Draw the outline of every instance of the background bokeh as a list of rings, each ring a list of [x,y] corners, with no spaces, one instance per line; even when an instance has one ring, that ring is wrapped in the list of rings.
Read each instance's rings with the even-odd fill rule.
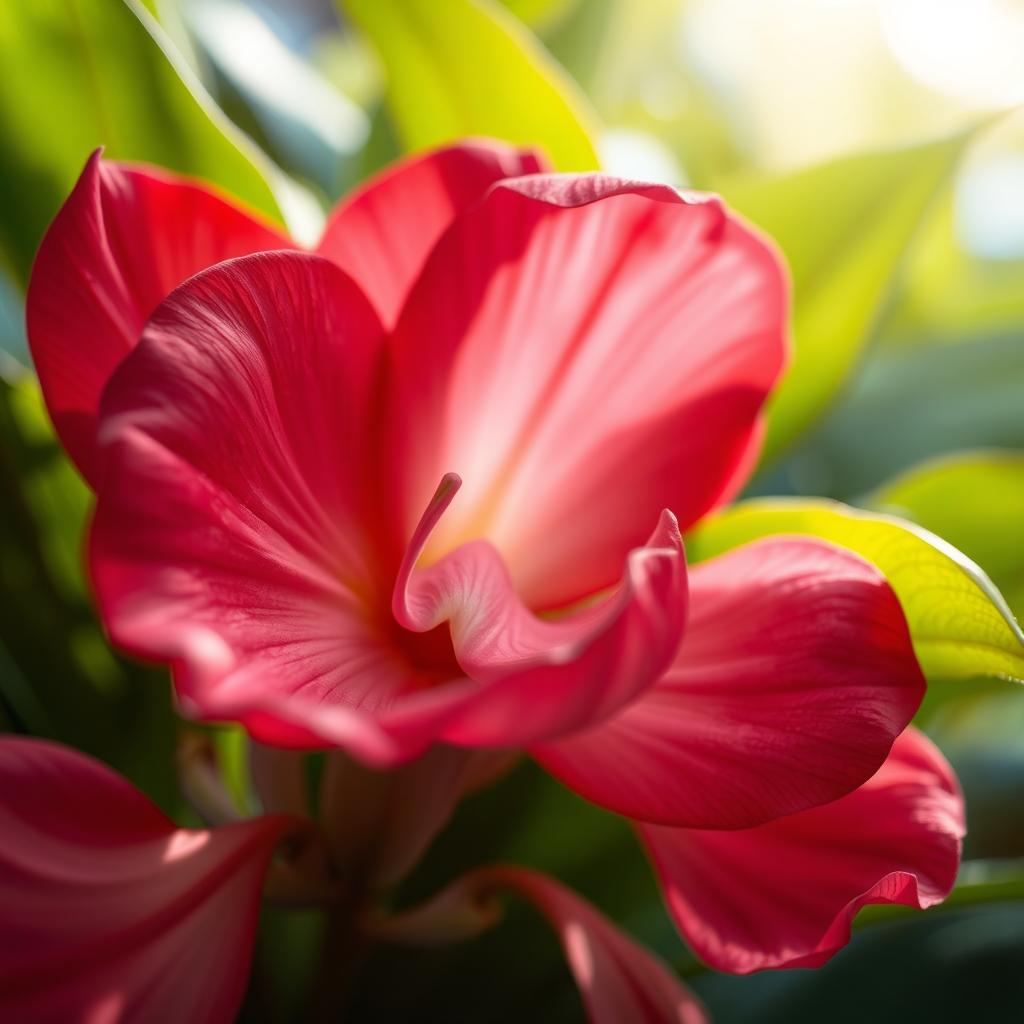
[[[55,444],[30,369],[23,328],[24,292],[35,248],[90,151],[102,143],[113,158],[144,160],[209,179],[311,240],[331,202],[374,170],[407,151],[473,132],[544,144],[561,170],[593,168],[717,192],[777,237],[793,269],[797,362],[773,408],[765,458],[749,493],[830,497],[917,520],[980,563],[1019,616],[1024,605],[1024,147],[1024,2],[1013,0],[376,0],[5,0],[0,12],[0,728],[58,738],[113,763],[180,819],[189,820],[173,766],[180,731],[164,676],[113,655],[92,616],[79,550],[90,499]],[[993,680],[937,680],[919,719],[959,771],[967,794],[970,830],[961,882],[946,905],[923,915],[875,910],[861,914],[851,946],[824,969],[732,978],[704,970],[682,949],[629,829],[525,766],[465,805],[406,887],[408,899],[429,895],[466,866],[491,859],[539,866],[575,886],[683,971],[721,1023],[1017,1021],[1024,1009],[1024,690]],[[581,1006],[553,939],[528,912],[513,908],[504,926],[464,948],[374,956],[355,984],[351,1020],[572,1021]],[[318,925],[314,916],[270,913],[245,1017],[254,1021],[300,1019]],[[240,801],[245,801],[244,738],[228,729],[210,731]]]

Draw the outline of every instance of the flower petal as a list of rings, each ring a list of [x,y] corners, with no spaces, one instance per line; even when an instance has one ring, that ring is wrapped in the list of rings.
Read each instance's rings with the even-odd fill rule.
[[[329,701],[351,708],[385,704],[405,687],[416,685],[414,674],[389,645],[385,627],[373,617],[373,546],[361,507],[371,455],[365,436],[380,329],[374,313],[351,281],[327,260],[307,254],[273,252],[224,263],[190,280],[161,305],[147,327],[143,340],[114,376],[104,399],[100,431],[106,470],[91,536],[92,575],[104,619],[115,641],[144,658],[175,661],[179,696],[187,714],[218,718],[237,705],[257,715],[266,693],[286,698],[300,692],[311,708]],[[308,741],[303,729],[255,723],[254,732],[271,743]]]
[[[99,434],[105,471],[92,531],[91,570],[104,620],[115,642],[140,656],[173,663],[177,693],[184,713],[207,720],[240,720],[261,742],[290,747],[337,745],[379,768],[410,760],[439,739],[465,746],[509,745],[572,728],[610,712],[662,672],[678,644],[686,593],[679,534],[668,517],[648,550],[630,555],[624,587],[610,599],[558,624],[543,623],[518,604],[492,549],[478,545],[423,573],[424,593],[443,579],[445,604],[425,610],[438,621],[452,617],[463,668],[451,657],[434,672],[417,665],[404,651],[385,596],[374,592],[390,575],[373,532],[372,396],[381,332],[374,314],[351,280],[321,256],[267,252],[220,264],[185,283],[156,310],[140,343],[113,376],[104,397]]]
[[[396,582],[393,607],[396,620],[407,629],[425,633],[448,621],[455,654],[463,671],[482,686],[460,698],[441,734],[449,742],[470,746],[514,746],[574,730],[608,716],[655,682],[669,665],[680,641],[686,613],[687,591],[682,543],[674,517],[665,511],[647,544],[629,554],[620,587],[602,600],[556,620],[538,619],[517,597],[499,553],[485,540],[463,545],[432,566],[412,571],[418,554],[460,485],[457,476],[444,480],[415,534]]]
[[[384,324],[392,326],[408,292],[433,246],[458,213],[479,200],[493,183],[504,178],[536,173],[544,169],[542,156],[532,150],[522,150],[494,140],[477,139],[407,158],[387,168],[343,201],[330,217],[317,251],[348,272],[374,304]]]
[[[491,928],[500,917],[494,899],[501,892],[513,892],[532,903],[543,914],[557,932],[592,1024],[708,1024],[709,1019],[702,1005],[661,960],[628,937],[584,899],[556,881],[532,870],[502,865],[478,869],[462,877],[427,904],[395,916],[371,921],[375,936],[409,945],[432,945],[470,937]]]
[[[233,1018],[244,988],[254,938],[263,874],[275,846],[293,822],[287,818],[261,818],[209,831],[180,830],[140,793],[104,766],[73,751],[43,741],[8,737],[0,739],[0,1017],[21,1022],[183,1020],[216,1024]]]
[[[629,556],[625,585],[616,595],[558,624],[539,621],[518,603],[494,551],[486,545],[469,546],[409,584],[420,610],[398,618],[402,626],[425,631],[451,617],[461,666],[451,657],[428,674],[407,658],[386,604],[374,591],[389,575],[387,555],[376,545],[371,406],[381,329],[351,279],[319,256],[275,252],[229,261],[190,280],[159,306],[140,343],[112,379],[105,395],[99,434],[106,463],[93,529],[92,570],[103,614],[114,641],[141,655],[174,662],[178,694],[186,714],[242,721],[260,741],[287,746],[339,745],[373,765],[388,766],[415,757],[438,739],[469,746],[502,745],[544,737],[609,713],[661,674],[678,644],[686,594],[680,537],[669,515],[647,549]],[[429,527],[416,538],[399,583],[401,590]]]
[[[858,556],[814,539],[781,536],[754,543],[692,568],[690,619],[674,665],[657,683],[617,717],[599,727],[531,751],[553,774],[592,801],[635,819],[692,828],[747,828],[833,800],[851,791],[875,772],[920,703],[925,688],[900,605],[881,573]]]
[[[862,905],[893,902],[922,909],[944,900],[955,882],[964,827],[964,806],[955,776],[936,747],[913,728],[896,740],[892,753],[878,773],[856,791],[832,803],[752,829],[736,831],[699,831],[643,825],[639,830],[650,851],[673,919],[696,952],[716,969],[742,973],[770,967],[820,966],[849,941],[851,922]]]
[[[438,478],[453,469],[466,481],[466,492],[436,532],[427,551],[432,561],[467,540],[484,537],[494,543],[509,566],[517,592],[533,608],[558,607],[613,583],[625,551],[640,544],[660,508],[672,508],[684,528],[735,489],[748,469],[762,402],[779,373],[785,357],[786,290],[780,263],[770,245],[728,214],[717,199],[597,175],[537,175],[501,182],[459,218],[433,251],[400,316],[392,350],[391,453],[386,460],[402,535],[408,537]]]
[[[71,458],[90,482],[96,484],[95,425],[100,395],[113,370],[137,342],[146,319],[169,292],[189,276],[224,259],[263,250],[293,247],[288,239],[252,215],[199,184],[162,171],[103,161],[98,150],[88,161],[79,181],[45,235],[34,265],[27,300],[28,333],[33,357],[54,426]]]

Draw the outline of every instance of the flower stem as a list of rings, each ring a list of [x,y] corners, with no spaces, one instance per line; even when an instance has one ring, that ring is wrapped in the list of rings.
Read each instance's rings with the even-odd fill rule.
[[[348,900],[328,908],[326,912],[326,923],[315,984],[312,1017],[313,1024],[333,1024],[342,1019],[350,984],[369,950],[370,943],[359,927],[359,901]]]

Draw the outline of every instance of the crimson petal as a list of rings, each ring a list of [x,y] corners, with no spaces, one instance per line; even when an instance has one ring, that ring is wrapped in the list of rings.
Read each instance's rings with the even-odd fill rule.
[[[169,292],[188,277],[224,259],[264,250],[293,247],[289,240],[267,224],[202,185],[159,170],[103,161],[98,150],[88,161],[77,184],[45,235],[34,265],[27,300],[28,339],[51,418],[68,453],[90,483],[96,484],[95,441],[96,416],[102,390],[114,369],[139,340],[146,319]]]
[[[91,541],[92,574],[104,619],[115,641],[142,657],[174,661],[179,695],[187,713],[208,718],[255,715],[254,731],[269,742],[299,744],[312,738],[302,728],[261,726],[263,688],[284,699],[299,693],[312,708],[331,700],[350,709],[386,703],[413,681],[414,672],[389,647],[383,628],[373,615],[373,549],[361,507],[371,455],[365,434],[381,332],[375,314],[351,280],[326,260],[310,254],[269,252],[227,262],[191,279],[163,303],[147,327],[143,340],[114,376],[105,396],[99,433],[108,470],[98,500]]]
[[[636,819],[691,828],[747,828],[836,799],[865,781],[876,771],[919,705],[925,688],[900,604],[883,576],[873,566],[848,551],[811,538],[778,537],[751,544],[693,568],[690,578],[690,615],[683,641],[670,671],[618,716],[597,728],[531,750],[541,763],[579,793],[603,806]]]
[[[922,909],[942,901],[955,883],[964,828],[964,806],[955,775],[938,750],[921,734],[911,728],[898,739],[888,760],[873,778],[851,794],[835,802],[752,829],[735,831],[699,831],[644,825],[639,830],[650,851],[672,916],[694,950],[714,968],[739,973],[774,967],[812,967],[821,965],[849,941],[852,919],[863,905],[892,902]]]
[[[209,831],[180,830],[138,791],[103,765],[73,751],[39,740],[7,737],[0,740],[0,1017],[26,1023],[76,1020],[94,1022],[176,1020],[213,1024],[233,1019],[244,988],[255,932],[263,875],[272,850],[295,821],[284,817],[260,818]]]

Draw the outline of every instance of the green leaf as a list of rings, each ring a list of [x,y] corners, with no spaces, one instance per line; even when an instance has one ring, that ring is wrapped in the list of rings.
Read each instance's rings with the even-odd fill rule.
[[[786,176],[720,186],[727,202],[775,238],[790,264],[794,293],[794,359],[771,401],[763,460],[772,458],[823,412],[850,374],[873,331],[905,251],[933,201],[947,185],[960,156],[975,133],[970,131],[936,142],[893,151],[847,157]]]
[[[501,3],[521,21],[535,29],[543,29],[562,21],[579,4],[580,0],[501,0]]]
[[[599,165],[590,134],[594,118],[581,91],[528,30],[497,3],[477,0],[339,0],[341,8],[369,38],[380,57],[386,74],[388,107],[406,150],[419,150],[466,136],[487,135],[519,144],[542,146],[558,170],[591,170]]]
[[[285,185],[278,171],[219,111],[147,10],[134,0],[36,0],[0,4],[0,122],[4,127],[4,144],[0,152],[0,191],[18,201],[7,201],[0,223],[0,257],[23,283],[45,227],[65,198],[91,151],[102,144],[111,158],[144,161],[209,180],[273,219],[281,217],[274,189]]]
[[[834,502],[797,499],[762,499],[741,503],[707,519],[687,540],[687,551],[691,561],[700,561],[747,542],[770,534],[803,534],[818,537],[854,551],[879,568],[887,578],[901,602],[921,665],[929,679],[954,680],[989,678],[1024,682],[1024,635],[998,589],[979,566],[942,539],[913,524],[881,514],[865,512]]]
[[[868,499],[873,507],[910,519],[943,538],[981,565],[999,587],[1019,617],[1024,610],[1024,544],[1021,539],[1024,520],[1024,453],[991,451],[957,454],[934,460],[914,468],[882,487]]]

